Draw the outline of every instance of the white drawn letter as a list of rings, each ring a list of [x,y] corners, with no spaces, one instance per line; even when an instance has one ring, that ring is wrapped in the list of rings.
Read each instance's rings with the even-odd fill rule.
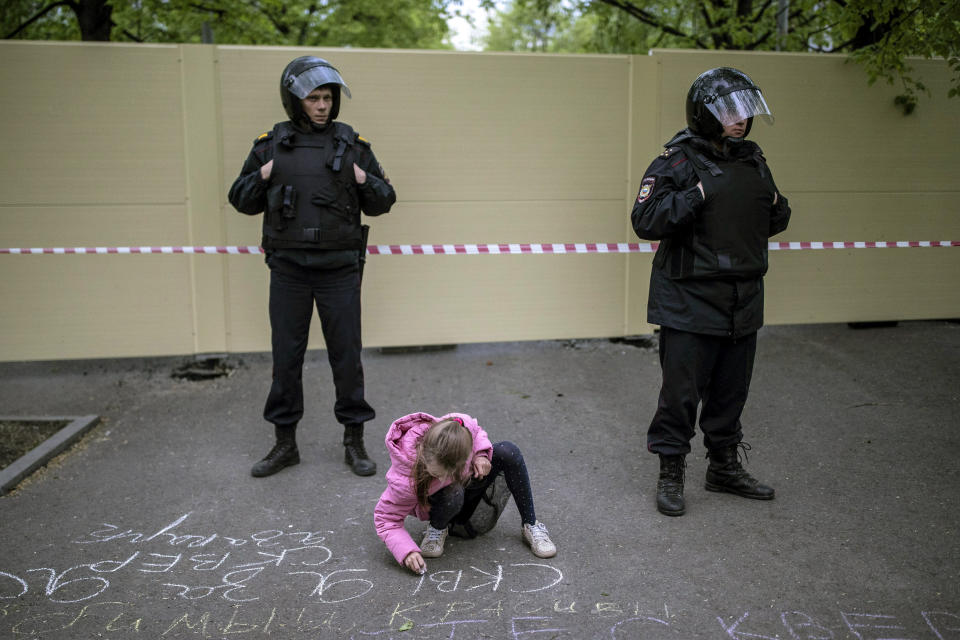
[[[656,618],[645,616],[640,616],[626,619],[615,624],[610,630],[610,636],[611,640],[616,640],[619,627],[627,623],[636,621],[649,622],[655,622],[666,626],[670,625],[666,622]]]
[[[342,602],[360,597],[367,594],[373,588],[374,584],[369,580],[362,578],[351,578],[329,581],[330,578],[339,573],[365,572],[367,570],[359,569],[336,570],[325,576],[319,572],[307,571],[290,572],[289,575],[297,575],[302,574],[319,576],[320,580],[309,596],[319,596],[321,602],[332,604]],[[362,591],[336,599],[328,599],[324,594],[338,584],[359,583],[366,587]]]
[[[488,576],[492,579],[485,583],[473,586],[466,589],[467,591],[487,586],[492,584],[492,591],[496,592],[503,578],[503,567],[497,562],[497,570],[496,574],[486,572],[474,566],[471,566],[472,569],[484,575]]]
[[[783,624],[787,629],[794,640],[833,640],[834,636],[833,632],[827,628],[819,625],[808,615],[798,611],[792,612],[783,612],[781,615],[781,620]],[[807,635],[801,638],[796,631],[808,628],[825,633],[826,635]],[[788,616],[801,616],[805,621],[792,624],[788,621]]]
[[[530,635],[540,633],[556,633],[566,631],[568,630],[564,628],[551,628],[527,630],[517,630],[517,621],[533,621],[552,620],[552,617],[547,617],[537,616],[535,617],[516,617],[511,619],[511,631],[513,639],[516,640],[523,635]]]
[[[511,592],[518,593],[526,593],[540,591],[552,588],[561,582],[563,578],[563,574],[556,568],[546,564],[530,563],[520,563],[516,564],[512,564],[511,567],[538,567],[555,572],[557,576],[553,582],[544,586],[532,589],[523,590],[511,589]]]
[[[20,584],[22,588],[21,593],[14,595],[0,595],[0,599],[14,599],[25,595],[28,591],[28,585],[24,580],[15,575],[6,572],[0,571],[0,577],[6,577],[11,579]]]
[[[857,629],[871,628],[874,629],[896,629],[901,630],[905,627],[894,625],[888,625],[869,623],[863,623],[855,622],[856,619],[863,618],[870,620],[892,620],[894,616],[875,614],[863,614],[847,613],[841,612],[841,617],[851,632],[855,635],[858,640],[865,640]],[[889,637],[882,640],[910,640],[903,638],[895,638]]]
[[[729,627],[725,625],[723,618],[718,616],[717,619],[721,626],[732,640],[740,640],[743,638],[756,638],[764,640],[778,640],[775,637],[765,636],[757,634],[744,632],[737,632],[737,629],[741,623],[749,617],[749,613],[745,612],[740,618]]]
[[[940,632],[941,628],[934,625],[929,616],[948,616],[957,620],[960,621],[960,616],[946,612],[920,612],[927,624],[938,638],[938,640],[945,640]],[[960,626],[955,627],[944,628],[943,631],[960,631]]]

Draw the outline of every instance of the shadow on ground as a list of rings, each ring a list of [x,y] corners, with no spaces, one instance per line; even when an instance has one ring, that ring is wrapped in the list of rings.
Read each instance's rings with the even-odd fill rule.
[[[270,359],[262,353],[229,357],[232,374],[195,380],[171,377],[184,358],[0,364],[0,405],[6,415],[99,415],[102,421],[75,446],[0,501],[0,638],[303,638],[549,638],[946,640],[960,637],[960,422],[960,326],[944,322],[912,322],[863,332],[838,325],[771,327],[761,331],[752,396],[742,421],[752,449],[748,468],[777,489],[776,501],[758,502],[702,490],[705,462],[699,438],[687,463],[687,516],[669,519],[654,511],[657,459],[644,450],[644,431],[656,405],[660,376],[655,348],[598,340],[481,344],[414,353],[364,352],[368,397],[379,417],[368,425],[368,449],[381,466],[376,476],[358,479],[344,464],[338,426],[332,421],[332,390],[325,352],[310,352],[304,372],[308,404],[301,432],[301,464],[267,479],[251,479],[248,468],[271,447],[270,432],[259,417],[270,376]],[[535,559],[521,541],[517,511],[509,509],[493,532],[475,541],[451,540],[443,557],[430,562],[425,577],[398,568],[376,536],[371,519],[388,460],[381,440],[390,420],[418,409],[436,414],[455,409],[475,415],[493,438],[514,440],[528,456],[539,518],[547,524],[560,552],[554,560]],[[423,525],[407,520],[416,537]]]

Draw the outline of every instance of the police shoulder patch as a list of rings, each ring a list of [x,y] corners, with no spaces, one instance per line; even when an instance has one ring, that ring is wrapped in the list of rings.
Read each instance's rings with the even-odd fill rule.
[[[637,202],[641,203],[648,199],[652,193],[655,185],[655,177],[649,176],[651,177],[645,177],[642,181],[639,193],[638,192]]]

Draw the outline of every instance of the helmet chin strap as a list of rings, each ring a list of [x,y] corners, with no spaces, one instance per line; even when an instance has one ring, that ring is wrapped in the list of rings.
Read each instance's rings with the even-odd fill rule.
[[[718,139],[714,139],[713,142],[714,147],[720,151],[727,153],[744,142],[745,137],[739,137],[725,136],[721,135]]]
[[[321,132],[325,130],[334,120],[328,118],[327,122],[323,124],[318,124],[312,121],[306,113],[301,109],[298,119],[292,122],[296,127],[305,132]]]

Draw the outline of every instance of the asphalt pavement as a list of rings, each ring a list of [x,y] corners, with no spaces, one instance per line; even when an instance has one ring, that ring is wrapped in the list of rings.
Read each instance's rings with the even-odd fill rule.
[[[658,459],[645,451],[645,429],[655,408],[661,378],[655,346],[597,339],[459,345],[455,348],[392,353],[370,348],[363,353],[369,399],[379,416],[367,426],[367,449],[380,466],[375,477],[359,478],[344,463],[326,351],[310,351],[305,369],[306,412],[299,434],[302,463],[269,478],[253,479],[248,470],[272,446],[272,430],[260,416],[271,376],[268,354],[230,354],[220,377],[191,380],[170,375],[192,362],[186,357],[0,364],[0,415],[99,416],[100,422],[72,447],[0,500],[0,639],[235,639],[600,639],[959,640],[960,621],[960,323],[927,320],[859,331],[840,324],[767,327],[760,332],[753,388],[743,420],[750,451],[747,470],[777,489],[776,499],[765,503],[703,490],[704,450],[699,436],[687,461],[686,516],[664,517],[654,507]],[[512,440],[526,455],[539,516],[560,550],[552,560],[537,559],[521,541],[519,515],[511,505],[493,532],[475,540],[448,539],[446,551],[419,577],[398,566],[375,534],[372,518],[388,463],[382,437],[393,418],[418,410],[438,415],[455,409],[475,416],[495,440]],[[424,525],[408,518],[407,527],[417,540]]]

